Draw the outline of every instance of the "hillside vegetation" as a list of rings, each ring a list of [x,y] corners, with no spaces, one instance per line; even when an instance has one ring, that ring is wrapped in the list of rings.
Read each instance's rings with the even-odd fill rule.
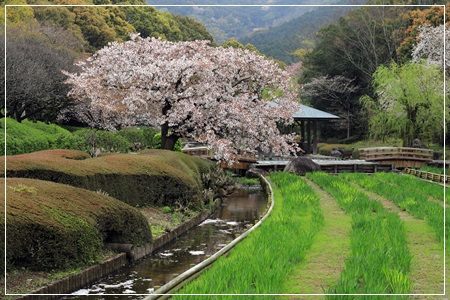
[[[234,0],[225,2],[218,0],[206,0],[200,1],[194,0],[192,1],[183,1],[183,5],[193,5],[189,7],[159,7],[160,10],[167,10],[173,13],[188,16],[202,23],[214,37],[217,42],[221,43],[231,38],[239,38],[251,33],[256,30],[278,25],[291,19],[299,16],[312,9],[309,7],[288,7],[260,6],[249,7],[243,5],[263,5],[270,4],[275,5],[292,4],[292,1],[280,0],[274,0],[269,2],[264,0]],[[164,4],[173,5],[182,4],[177,0],[166,0]],[[294,4],[310,4],[315,1],[307,0],[301,0]],[[214,7],[208,6],[195,6],[195,5],[218,5]],[[226,5],[237,5],[228,7],[219,5]],[[329,3],[334,1],[325,1]]]
[[[125,154],[113,154],[92,158],[85,152],[73,150],[63,150],[57,149],[7,157],[6,177],[21,177],[32,178],[63,183],[95,191],[102,191],[133,206],[155,205],[160,206],[188,206],[192,208],[200,208],[203,204],[202,189],[211,188],[217,178],[204,179],[218,167],[212,162],[180,153],[162,150],[148,150],[137,155]]]
[[[8,52],[8,64],[0,64],[0,81],[5,82],[4,74],[7,74],[6,87],[8,91],[6,107],[1,106],[1,115],[13,118],[20,122],[25,119],[49,122],[67,122],[74,121],[74,114],[84,109],[66,95],[71,87],[63,82],[68,78],[60,70],[75,72],[79,70],[73,63],[85,59],[96,51],[115,41],[120,42],[128,40],[131,34],[139,33],[143,37],[151,36],[170,41],[214,40],[203,25],[188,17],[176,16],[166,12],[161,12],[150,6],[143,0],[118,1],[114,0],[41,1],[29,0],[10,0],[7,4],[20,4],[24,6],[9,6],[4,9],[5,1],[0,1],[0,22],[8,24],[7,28],[8,42],[0,45],[0,56],[4,57]],[[0,30],[0,38],[4,39],[5,32],[2,26]],[[142,6],[112,6],[120,4],[130,4]],[[0,97],[6,97],[3,88],[0,92]],[[93,4],[109,5],[111,6],[93,6]],[[6,19],[4,14],[6,9]]]
[[[316,34],[319,29],[332,23],[337,21],[341,17],[348,13],[352,9],[348,7],[318,7],[313,10],[287,22],[278,26],[269,28],[263,30],[257,31],[239,39],[241,43],[246,44],[248,43],[253,45],[262,53],[267,56],[281,60],[287,64],[291,64],[296,62],[300,59],[293,53],[299,49],[310,49],[314,44]]]
[[[105,195],[82,189],[46,181],[21,178],[8,178],[6,182],[7,224],[7,248],[6,253],[8,270],[20,267],[25,267],[31,270],[47,270],[74,267],[91,263],[97,261],[103,248],[104,243],[130,243],[136,245],[151,242],[152,238],[151,230],[144,216],[136,209],[120,201]],[[5,198],[5,192],[2,188],[0,196]],[[6,181],[2,179],[0,184],[4,185]]]
[[[148,148],[159,148],[161,143],[161,137],[155,136],[159,131],[151,127],[131,128],[126,128],[112,132],[112,131],[101,130],[78,127],[71,127],[67,126],[68,129],[52,124],[47,124],[43,122],[25,120],[20,123],[11,118],[2,118],[0,121],[0,138],[1,142],[0,155],[4,155],[5,127],[7,132],[6,137],[6,151],[7,155],[12,155],[29,153],[42,150],[53,149],[70,149],[88,152],[91,156],[95,156],[101,153],[117,152],[126,153],[132,151],[136,151]],[[181,151],[181,141],[178,148]]]

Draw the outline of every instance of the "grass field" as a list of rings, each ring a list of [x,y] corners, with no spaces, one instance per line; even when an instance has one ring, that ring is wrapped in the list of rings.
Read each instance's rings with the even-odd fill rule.
[[[442,187],[407,175],[379,173],[372,176],[361,174],[344,174],[334,176],[319,172],[310,174],[303,178],[291,174],[275,173],[270,175],[275,194],[275,206],[272,214],[259,229],[198,278],[183,288],[180,293],[199,294],[328,294],[327,298],[350,298],[342,294],[368,294],[391,295],[392,299],[408,299],[410,294],[422,294],[422,298],[433,299],[443,298],[444,284],[444,195]],[[232,296],[216,296],[215,299],[232,298]],[[268,300],[274,296],[266,296]]]

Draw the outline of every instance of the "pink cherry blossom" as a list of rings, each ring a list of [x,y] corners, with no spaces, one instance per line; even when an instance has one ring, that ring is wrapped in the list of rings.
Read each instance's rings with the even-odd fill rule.
[[[97,125],[110,129],[116,125],[148,124],[161,127],[163,148],[170,149],[178,138],[190,138],[208,145],[218,160],[232,162],[240,152],[251,153],[262,152],[277,155],[289,154],[292,149],[292,136],[282,136],[277,127],[278,123],[290,124],[293,120],[293,113],[299,110],[296,87],[290,76],[279,68],[276,63],[247,50],[209,46],[209,41],[181,42],[170,42],[159,39],[134,36],[133,40],[121,43],[113,42],[96,53],[85,62],[78,63],[82,71],[78,74],[65,72],[72,87],[69,95],[77,99],[92,111],[90,115],[92,120],[101,112]],[[267,105],[271,101],[276,101],[278,105]]]

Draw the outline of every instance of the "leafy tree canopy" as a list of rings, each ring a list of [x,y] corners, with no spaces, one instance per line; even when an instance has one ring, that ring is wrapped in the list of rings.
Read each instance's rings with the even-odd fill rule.
[[[28,23],[35,21],[55,24],[73,32],[87,41],[85,50],[93,52],[103,47],[109,42],[128,40],[129,34],[139,32],[144,37],[150,36],[163,38],[172,41],[196,40],[200,39],[213,41],[213,37],[208,32],[203,25],[192,19],[158,11],[149,5],[143,0],[54,0],[50,1],[44,0],[12,0],[20,4],[38,4],[44,6],[38,7],[8,7],[8,24],[14,24],[24,22]],[[73,7],[67,6],[55,7],[45,6],[45,4],[63,4],[67,5],[74,4],[125,4],[144,5],[133,7],[117,7],[112,6],[100,7]]]
[[[384,138],[393,134],[402,139],[404,146],[411,146],[414,139],[418,138],[424,141],[438,143],[443,143],[444,123],[444,116],[443,112],[444,104],[444,81],[442,69],[436,66],[423,63],[414,63],[410,62],[403,65],[393,63],[388,66],[380,66],[374,74],[373,84],[378,99],[377,103],[366,96],[362,99],[370,120],[370,133],[373,138]]]
[[[406,19],[407,25],[402,31],[404,37],[399,46],[397,50],[398,54],[402,61],[406,62],[412,58],[412,54],[411,56],[413,46],[417,43],[421,27],[428,25],[432,27],[436,27],[444,23],[444,9],[440,6],[434,6],[427,9],[419,10],[421,9],[412,10],[406,13],[403,17]]]

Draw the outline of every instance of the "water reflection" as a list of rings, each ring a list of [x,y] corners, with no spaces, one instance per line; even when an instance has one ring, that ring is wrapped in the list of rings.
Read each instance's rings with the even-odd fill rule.
[[[204,222],[157,252],[133,265],[125,268],[118,273],[108,277],[88,288],[77,291],[75,296],[66,297],[65,299],[110,299],[141,299],[146,296],[139,296],[134,294],[147,294],[168,282],[188,269],[206,259],[206,256],[212,255],[223,247],[246,229],[252,226],[256,220],[260,219],[267,205],[267,199],[261,190],[239,190],[226,199],[217,212]],[[104,294],[118,294],[116,295],[102,295]]]

